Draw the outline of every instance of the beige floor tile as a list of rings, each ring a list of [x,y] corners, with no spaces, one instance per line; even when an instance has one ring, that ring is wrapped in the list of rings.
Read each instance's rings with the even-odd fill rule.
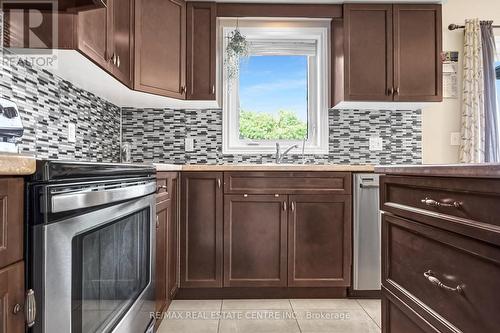
[[[249,300],[245,299],[241,300],[236,299],[232,300],[223,300],[222,306],[222,310],[284,310],[291,310],[290,300],[286,299],[259,299]]]
[[[165,319],[160,325],[156,333],[217,333],[219,321],[217,320],[185,320],[169,319]]]
[[[248,319],[245,318],[241,319],[230,320],[226,319],[221,319],[219,325],[219,333],[300,333],[300,332],[296,319]]]
[[[368,314],[376,323],[380,328],[381,326],[381,301],[379,300],[365,300],[359,299],[358,302],[362,307]]]
[[[301,332],[306,333],[318,333],[322,332],[335,333],[380,333],[380,329],[368,315],[362,309],[358,310],[353,309],[349,310],[331,310],[319,309],[321,310],[302,311],[298,311],[298,322]]]
[[[359,310],[362,309],[358,302],[353,299],[291,299],[292,308],[295,310],[302,310],[325,309],[340,309],[344,310],[355,309]]]
[[[168,309],[170,311],[219,311],[221,308],[222,300],[173,300]]]

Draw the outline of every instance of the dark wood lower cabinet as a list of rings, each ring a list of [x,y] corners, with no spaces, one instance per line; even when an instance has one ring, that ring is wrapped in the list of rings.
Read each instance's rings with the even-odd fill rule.
[[[156,281],[155,285],[156,299],[156,312],[160,313],[164,311],[168,305],[169,294],[168,293],[168,275],[167,271],[168,263],[168,237],[167,230],[170,218],[171,199],[167,199],[157,204],[156,213]]]
[[[500,179],[478,179],[454,177],[411,176],[404,175],[388,175],[381,177],[382,232],[382,256],[383,332],[472,332],[491,333],[499,331],[500,320],[497,315],[500,304],[498,293],[500,286],[500,233],[495,213],[500,195]]]
[[[4,268],[0,270],[0,332],[5,333],[20,333],[25,332],[24,301],[24,262],[21,261]]]
[[[224,297],[230,298],[245,295],[249,297],[317,297],[321,295],[346,295],[346,289],[351,283],[351,174],[343,172],[295,172],[291,173],[277,172],[255,173],[243,172],[183,172],[181,179],[181,236],[180,241],[181,275],[179,297],[190,298],[200,295],[207,298]]]
[[[179,278],[178,280],[179,272],[179,221],[178,207],[179,199],[179,181],[177,176],[171,179],[171,217],[168,221],[167,225],[168,245],[168,280],[167,278],[168,286],[168,296],[171,301],[174,298],[177,292],[179,284]]]
[[[156,197],[157,202],[156,207],[156,271],[155,278],[156,282],[155,286],[156,298],[156,313],[162,313],[166,311],[176,293],[178,284],[178,212],[178,206],[177,202],[178,198],[178,174],[174,172],[162,172],[157,174],[157,182],[158,188]],[[161,322],[159,319],[156,324],[158,326]]]
[[[351,257],[351,196],[343,195],[292,195],[288,198],[290,202],[289,219],[288,280],[288,285],[294,287],[337,287],[350,285]]]
[[[223,207],[222,172],[188,172],[182,173],[181,182],[181,232],[180,244],[181,248],[180,259],[181,279],[180,284],[182,288],[213,288],[222,287],[223,251]]]
[[[279,287],[286,286],[287,234],[287,195],[224,195],[224,287]]]

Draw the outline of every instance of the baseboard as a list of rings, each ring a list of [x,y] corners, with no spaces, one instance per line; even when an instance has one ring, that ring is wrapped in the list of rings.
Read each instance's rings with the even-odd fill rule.
[[[349,289],[348,292],[348,297],[351,298],[371,299],[380,299],[381,297],[381,290],[357,290]]]
[[[347,288],[338,287],[330,288],[319,287],[317,288],[180,288],[177,292],[175,299],[193,300],[208,299],[260,299],[265,298],[269,299],[292,298],[347,298]]]

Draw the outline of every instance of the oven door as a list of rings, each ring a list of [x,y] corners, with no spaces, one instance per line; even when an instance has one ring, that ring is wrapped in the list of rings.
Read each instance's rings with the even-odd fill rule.
[[[40,226],[43,237],[43,301],[42,305],[43,317],[43,332],[64,332],[79,333],[102,332],[145,332],[152,324],[152,314],[155,310],[154,295],[155,232],[154,219],[156,213],[154,195],[148,195],[53,223]]]

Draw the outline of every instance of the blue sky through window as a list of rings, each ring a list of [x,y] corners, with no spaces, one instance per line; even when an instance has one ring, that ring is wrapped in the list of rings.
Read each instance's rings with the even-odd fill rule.
[[[307,69],[308,67],[307,56],[252,56],[242,61],[240,69],[240,85],[239,90],[240,106],[242,110],[246,111],[261,112],[277,114],[279,110],[283,110],[295,112],[300,119],[307,122]]]

